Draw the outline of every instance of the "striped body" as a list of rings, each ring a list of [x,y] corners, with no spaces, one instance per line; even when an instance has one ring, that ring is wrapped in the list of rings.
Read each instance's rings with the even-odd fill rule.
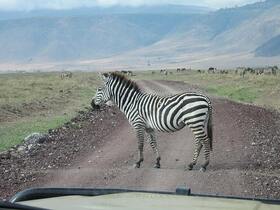
[[[149,127],[161,131],[169,132],[173,132],[182,129],[185,125],[189,125],[195,127],[203,125],[207,114],[209,105],[207,99],[203,96],[193,93],[182,93],[172,96],[166,97],[162,97],[146,94],[139,102],[138,109],[138,113],[141,117],[148,128]]]
[[[113,101],[127,117],[130,123],[136,130],[138,140],[139,158],[136,164],[136,167],[140,167],[140,165],[143,160],[143,155],[144,133],[147,132],[150,143],[156,155],[157,160],[156,167],[160,167],[160,158],[154,133],[155,130],[166,132],[174,132],[181,129],[187,125],[192,130],[195,137],[195,144],[196,146],[192,163],[187,167],[191,170],[194,164],[195,166],[201,147],[204,146],[204,152],[206,161],[202,167],[205,171],[207,165],[209,164],[209,157],[210,149],[212,146],[212,127],[211,123],[212,113],[212,108],[210,100],[204,95],[193,93],[183,93],[165,97],[149,94],[144,92],[133,82],[121,75],[114,73],[110,74],[106,74],[104,80],[106,85],[102,88],[99,88],[94,99],[94,104],[100,104],[108,101],[109,100]]]

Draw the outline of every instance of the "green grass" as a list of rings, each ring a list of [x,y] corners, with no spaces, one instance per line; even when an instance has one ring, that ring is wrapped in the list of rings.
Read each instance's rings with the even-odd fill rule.
[[[55,128],[63,124],[69,120],[69,115],[64,115],[66,116],[53,116],[49,118],[42,118],[38,117],[30,119],[26,119],[23,121],[21,120],[17,122],[14,122],[6,123],[0,127],[0,146],[1,150],[5,150],[9,148],[22,142],[23,139],[30,134],[34,132],[46,133],[50,128]]]
[[[47,101],[47,103],[53,103],[80,98],[81,100],[85,95],[88,96],[93,91],[95,86],[98,81],[96,75],[93,73],[74,73],[73,78],[69,79],[65,79],[61,80],[58,73],[28,73],[26,74],[8,74],[0,75],[0,106],[5,104],[16,105],[20,105],[24,103],[29,103],[41,101],[42,102]]]
[[[54,72],[49,73],[30,73],[0,74],[0,151],[5,150],[14,145],[18,144],[29,134],[33,132],[47,132],[50,128],[55,128],[63,124],[76,115],[78,111],[90,106],[90,102],[95,93],[96,88],[100,81],[95,73],[78,73],[74,72],[71,79],[65,79],[61,80],[60,73]]]
[[[257,95],[257,91],[255,91],[245,87],[238,87],[226,86],[222,87],[212,86],[214,87],[209,86],[208,91],[209,93],[214,94],[219,96],[223,96],[235,101],[238,101],[252,103],[255,101],[258,96]]]
[[[250,103],[278,110],[280,110],[280,75],[275,76],[267,75],[247,75],[243,78],[237,75],[232,72],[228,74],[210,74],[206,73],[200,74],[195,71],[188,73],[177,73],[173,70],[173,74],[168,76],[160,75],[158,71],[154,74],[151,74],[151,72],[142,72],[135,77],[138,79],[156,80],[154,79],[167,80],[183,81],[188,84],[195,85],[205,90],[210,94],[217,96],[224,97],[234,101]]]

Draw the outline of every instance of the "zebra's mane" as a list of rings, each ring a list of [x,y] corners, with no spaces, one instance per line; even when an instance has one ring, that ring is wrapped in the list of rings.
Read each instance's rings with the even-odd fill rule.
[[[141,89],[136,82],[133,81],[127,78],[127,77],[120,73],[116,72],[114,72],[110,73],[110,77],[111,76],[114,78],[112,79],[116,79],[118,80],[127,87],[133,88],[133,89],[137,91],[141,91]]]

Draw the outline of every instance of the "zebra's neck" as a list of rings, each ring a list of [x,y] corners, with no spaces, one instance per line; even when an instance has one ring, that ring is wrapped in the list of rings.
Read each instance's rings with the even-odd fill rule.
[[[120,85],[120,86],[113,89],[112,90],[112,99],[114,102],[119,108],[119,109],[127,115],[128,115],[131,109],[135,106],[136,106],[137,102],[141,96],[145,94],[141,91],[140,90],[133,87],[132,86],[128,87],[125,85]]]

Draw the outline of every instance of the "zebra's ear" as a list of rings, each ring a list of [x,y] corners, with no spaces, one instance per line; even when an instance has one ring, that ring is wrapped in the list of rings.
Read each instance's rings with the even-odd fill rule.
[[[100,73],[100,75],[103,81],[106,82],[108,80],[109,74],[107,73]]]

